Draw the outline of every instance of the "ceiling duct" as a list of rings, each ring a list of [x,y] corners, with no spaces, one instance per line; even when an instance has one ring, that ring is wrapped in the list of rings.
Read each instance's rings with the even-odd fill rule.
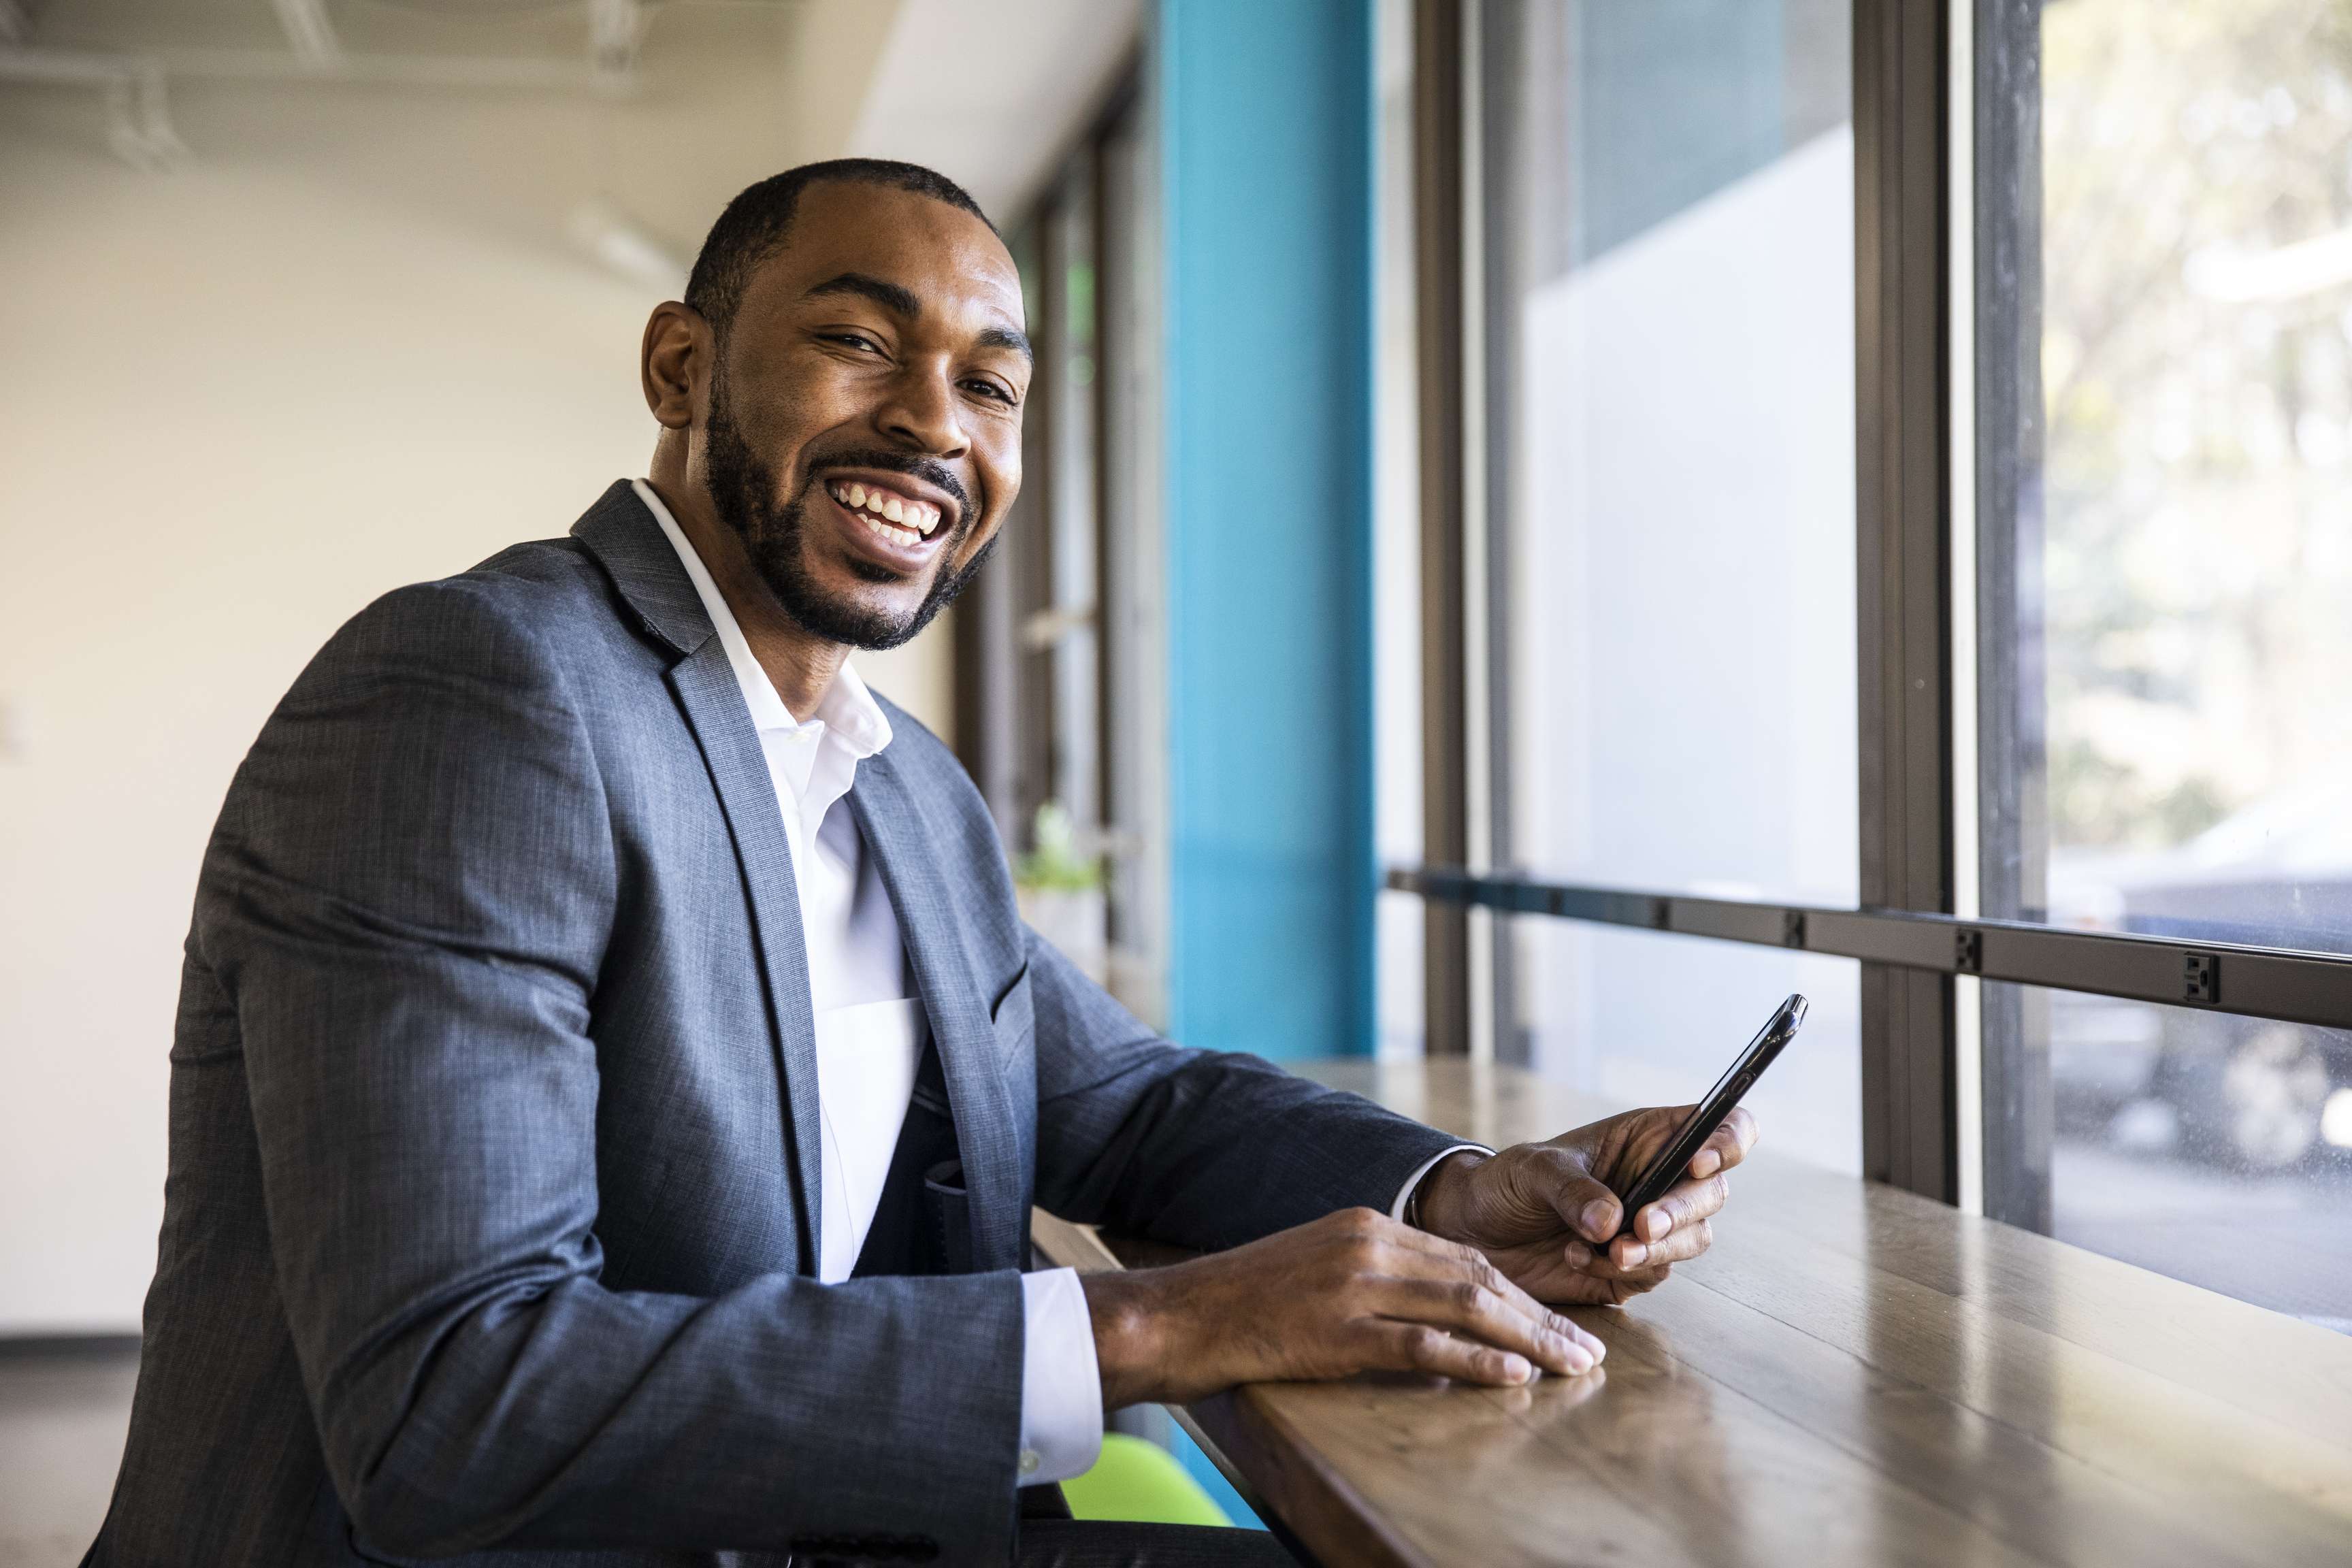
[[[342,50],[331,23],[325,14],[324,0],[275,0],[277,13],[295,58],[308,67],[318,71],[331,71],[341,61]]]
[[[0,81],[95,87],[102,91],[108,113],[109,146],[127,162],[142,170],[159,173],[185,156],[187,151],[171,127],[165,74],[157,61],[141,57],[83,51],[10,48],[0,50]]]
[[[102,89],[109,110],[109,144],[121,157],[144,170],[163,170],[188,153],[173,131],[168,113],[169,78],[215,80],[354,82],[451,89],[499,89],[586,90],[606,96],[635,91],[648,11],[641,0],[581,0],[588,26],[588,58],[363,53],[347,49],[327,12],[327,0],[272,0],[287,49],[167,49],[115,51],[41,47],[24,0],[0,0],[0,81],[90,86]]]
[[[626,87],[634,79],[646,19],[645,10],[638,0],[588,0],[591,67],[600,82],[614,88]]]

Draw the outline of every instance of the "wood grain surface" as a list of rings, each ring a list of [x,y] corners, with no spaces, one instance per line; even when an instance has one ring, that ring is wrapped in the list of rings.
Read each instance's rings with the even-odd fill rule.
[[[1738,1173],[1711,1253],[1626,1309],[1575,1311],[1610,1347],[1596,1373],[1505,1392],[1396,1378],[1249,1386],[1191,1407],[1187,1425],[1210,1443],[1257,1506],[1273,1511],[1325,1564],[2352,1564],[2352,1339],[1911,1195],[1819,1170],[1761,1148]],[[1303,1063],[1299,1070],[1470,1139],[1495,1144],[1551,1135],[1611,1110],[1507,1069],[1454,1059],[1385,1066],[1361,1060]],[[1168,1253],[1038,1215],[1040,1249],[1081,1269],[1165,1262]]]

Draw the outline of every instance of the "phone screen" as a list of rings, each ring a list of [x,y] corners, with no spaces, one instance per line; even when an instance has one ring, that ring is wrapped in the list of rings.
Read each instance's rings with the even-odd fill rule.
[[[1619,1235],[1631,1234],[1639,1210],[1661,1198],[1679,1180],[1693,1158],[1794,1035],[1806,1015],[1809,1004],[1803,994],[1791,994],[1777,1008],[1748,1047],[1729,1067],[1623,1198],[1624,1206]]]

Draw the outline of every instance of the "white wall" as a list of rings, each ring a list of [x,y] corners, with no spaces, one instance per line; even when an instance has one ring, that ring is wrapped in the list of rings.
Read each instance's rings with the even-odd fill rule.
[[[612,478],[643,472],[655,431],[636,387],[635,350],[650,296],[562,250],[331,179],[288,160],[205,157],[159,178],[115,163],[96,138],[18,121],[0,124],[0,1333],[132,1329],[152,1262],[164,1168],[166,1065],[178,966],[200,851],[231,772],[278,696],[333,627],[389,587],[461,570],[509,542],[562,533]],[[877,686],[940,728],[951,702],[945,626],[898,653],[857,661]]]

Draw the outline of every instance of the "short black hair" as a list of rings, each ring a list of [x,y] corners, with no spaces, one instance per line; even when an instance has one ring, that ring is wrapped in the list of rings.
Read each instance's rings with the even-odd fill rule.
[[[943,174],[919,164],[871,158],[844,158],[803,164],[761,180],[733,197],[709,232],[689,277],[684,302],[709,322],[722,341],[754,272],[784,242],[801,194],[812,184],[828,182],[862,184],[905,191],[936,199],[980,218],[995,233],[995,226],[969,192]]]

